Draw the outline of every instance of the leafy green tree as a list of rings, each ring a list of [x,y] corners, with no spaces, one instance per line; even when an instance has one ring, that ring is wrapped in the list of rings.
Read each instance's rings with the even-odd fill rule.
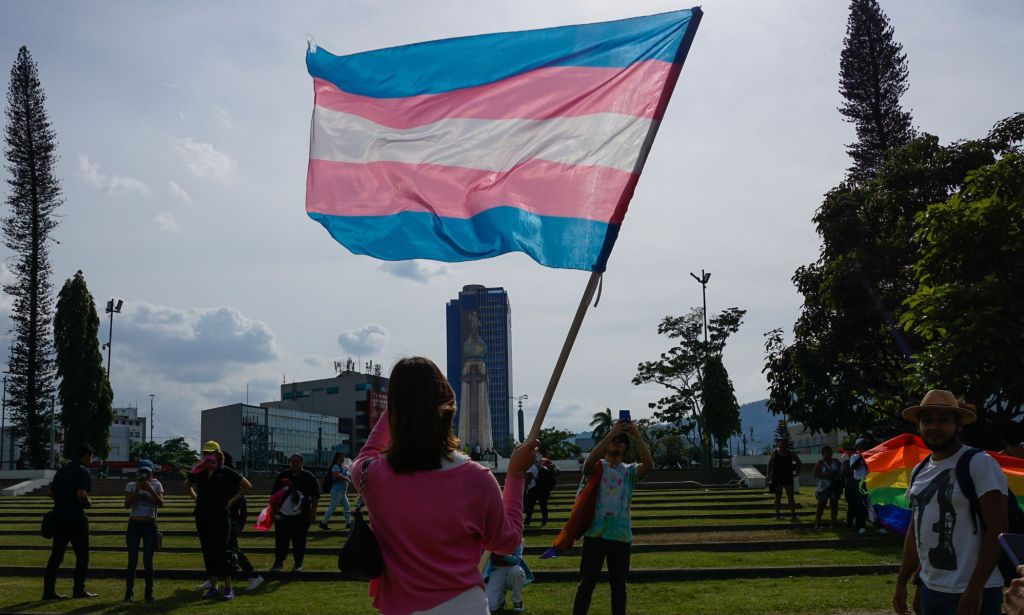
[[[564,429],[551,427],[541,429],[538,436],[539,448],[547,458],[555,460],[576,458],[581,452],[581,448],[570,441],[575,437],[575,433]]]
[[[857,141],[849,145],[847,151],[853,162],[848,174],[856,183],[872,178],[877,172],[889,150],[907,144],[914,136],[910,113],[902,109],[900,99],[907,91],[908,70],[906,56],[901,45],[894,40],[892,27],[876,0],[852,0],[840,63],[840,93],[845,99],[839,109],[848,122],[853,123],[856,129]]]
[[[1024,299],[1024,153],[1011,151],[995,163],[969,172],[963,188],[946,202],[934,204],[917,215],[919,255],[914,271],[918,289],[906,300],[901,322],[907,330],[924,341],[911,366],[913,376],[927,388],[953,389],[986,413],[992,433],[1006,435],[1005,442],[1018,442],[1024,434],[1019,418],[1024,414],[1024,377],[1020,366],[1024,365]],[[986,438],[992,445],[999,446],[998,439]]]
[[[736,399],[733,385],[720,355],[716,354],[710,356],[706,362],[701,387],[701,397],[703,404],[706,429],[717,445],[718,450],[732,436],[741,432],[739,405]]]
[[[9,192],[6,200],[11,213],[2,219],[3,244],[13,252],[13,281],[4,285],[4,291],[13,297],[12,321],[13,337],[8,365],[7,408],[12,420],[12,434],[23,441],[33,468],[46,468],[50,456],[49,445],[55,372],[52,335],[53,307],[49,246],[58,221],[56,211],[62,202],[60,185],[55,173],[57,141],[45,109],[45,95],[41,86],[37,67],[27,48],[22,46],[12,67],[7,96],[5,143]]]
[[[705,419],[705,409],[702,397],[705,364],[711,356],[722,356],[728,338],[739,329],[746,311],[733,306],[710,318],[708,324],[708,342],[704,341],[704,316],[702,308],[695,308],[683,316],[667,316],[659,323],[658,332],[676,343],[654,361],[641,362],[632,381],[634,385],[654,383],[668,389],[668,394],[648,406],[656,410],[654,418],[673,427],[680,433],[695,432],[706,463],[710,465],[712,436]]]
[[[169,439],[162,443],[148,442],[133,442],[130,455],[131,460],[148,459],[157,463],[173,465],[178,468],[190,468],[199,461],[199,454],[191,448],[183,437]]]
[[[67,280],[58,296],[54,326],[54,340],[57,374],[60,379],[58,395],[62,407],[60,417],[64,432],[65,450],[75,451],[83,444],[91,445],[99,459],[106,459],[109,453],[110,426],[114,418],[112,406],[113,394],[102,360],[98,342],[99,320],[93,298],[87,287],[83,273],[79,270],[72,279]]]
[[[609,407],[604,411],[594,413],[590,425],[593,429],[592,434],[595,442],[599,442],[610,430],[614,423],[613,413]]]
[[[774,448],[782,448],[783,442],[788,450],[793,450],[793,443],[788,428],[787,420],[780,420],[777,425],[774,436]]]
[[[787,346],[781,328],[767,333],[765,370],[770,388],[769,409],[803,423],[811,431],[892,431],[903,428],[899,412],[922,394],[921,383],[908,378],[912,357],[923,349],[923,341],[917,331],[899,326],[905,299],[918,288],[913,269],[919,257],[917,216],[931,204],[943,202],[958,190],[969,171],[994,162],[994,151],[1004,148],[1013,130],[999,136],[942,146],[936,136],[925,134],[890,152],[874,178],[859,184],[845,183],[829,192],[814,219],[822,244],[818,261],[798,269],[793,279],[803,298],[803,309],[794,327],[794,341]]]
[[[652,452],[657,467],[662,468],[673,468],[677,467],[687,459],[687,449],[684,445],[680,436],[672,434],[668,434],[661,437],[654,441]]]

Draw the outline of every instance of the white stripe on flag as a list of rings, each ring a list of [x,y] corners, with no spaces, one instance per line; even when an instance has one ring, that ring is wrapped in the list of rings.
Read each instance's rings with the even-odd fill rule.
[[[528,160],[536,159],[575,165],[597,165],[633,172],[645,140],[655,120],[627,115],[608,113],[540,120],[512,119],[492,120],[452,118],[413,128],[398,129],[380,125],[361,117],[315,106],[311,132],[310,158],[348,163],[391,162],[444,165],[494,171],[506,171]]]

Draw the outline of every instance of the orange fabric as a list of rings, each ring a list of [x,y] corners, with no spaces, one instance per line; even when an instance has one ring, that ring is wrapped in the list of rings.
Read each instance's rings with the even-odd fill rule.
[[[552,546],[562,551],[568,551],[573,545],[574,541],[580,538],[593,521],[603,468],[603,463],[598,463],[592,475],[588,477],[587,482],[582,491],[576,498],[568,520],[554,541]]]

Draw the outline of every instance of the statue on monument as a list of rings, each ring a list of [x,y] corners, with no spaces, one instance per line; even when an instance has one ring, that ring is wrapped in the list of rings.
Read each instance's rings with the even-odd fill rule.
[[[482,449],[493,449],[493,441],[489,403],[488,380],[484,358],[487,348],[479,333],[479,320],[477,312],[471,312],[467,315],[470,327],[470,335],[463,344],[462,352],[461,385],[461,405],[459,419],[459,435],[463,443],[471,447],[478,446]]]

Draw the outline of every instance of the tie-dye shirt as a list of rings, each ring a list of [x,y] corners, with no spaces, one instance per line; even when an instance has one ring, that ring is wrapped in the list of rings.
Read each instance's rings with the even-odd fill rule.
[[[637,478],[638,463],[629,464],[621,463],[612,466],[602,459],[601,484],[596,503],[594,519],[584,535],[590,537],[598,537],[613,541],[632,542],[630,504]]]

